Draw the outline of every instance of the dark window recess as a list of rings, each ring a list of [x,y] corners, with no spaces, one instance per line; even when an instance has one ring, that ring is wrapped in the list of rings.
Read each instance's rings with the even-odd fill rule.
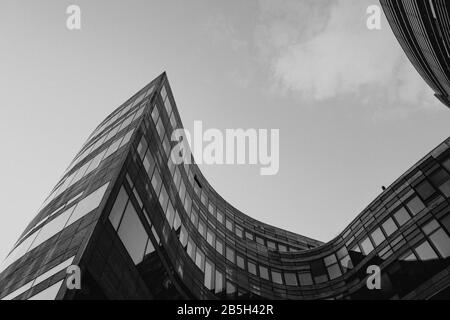
[[[435,190],[431,184],[426,180],[423,181],[415,187],[416,192],[418,193],[421,198],[425,201],[429,199],[435,192]]]

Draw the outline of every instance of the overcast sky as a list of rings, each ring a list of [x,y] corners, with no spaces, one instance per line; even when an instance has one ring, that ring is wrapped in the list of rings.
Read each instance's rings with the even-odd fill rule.
[[[238,209],[259,220],[323,241],[329,241],[340,232],[381,192],[381,186],[389,184],[449,135],[450,111],[438,102],[406,58],[385,20],[380,31],[369,31],[366,27],[366,7],[378,1],[352,0],[278,0],[216,1],[212,0],[144,1],[0,1],[0,96],[1,100],[0,139],[3,154],[0,158],[0,260],[6,255],[93,128],[108,114],[160,73],[166,70],[185,128],[192,129],[194,120],[202,120],[204,128],[280,128],[280,172],[274,176],[260,176],[258,166],[202,166],[202,171],[218,192]],[[66,27],[66,7],[71,4],[80,5],[82,14],[81,31],[69,31]]]

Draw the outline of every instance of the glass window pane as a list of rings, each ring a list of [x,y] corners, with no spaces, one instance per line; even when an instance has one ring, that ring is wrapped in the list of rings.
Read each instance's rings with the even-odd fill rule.
[[[112,209],[111,210],[109,217],[109,219],[115,230],[117,230],[117,228],[120,222],[121,218],[128,200],[128,196],[123,186],[122,186],[116,199]]]
[[[382,225],[383,228],[387,235],[388,236],[389,236],[395,232],[398,229],[395,223],[392,218],[388,218]]]
[[[151,177],[154,169],[155,167],[155,162],[153,156],[152,156],[150,151],[148,151],[145,155],[145,157],[143,161],[143,164],[148,176]]]
[[[213,275],[214,277],[213,269],[213,265],[210,261],[206,260],[205,267],[204,279],[204,283],[205,287],[209,290],[213,290],[214,288],[214,282]]]
[[[154,170],[154,172],[151,181],[152,186],[157,196],[158,195],[160,190],[162,185],[162,181],[159,173],[158,170]]]
[[[232,283],[228,281],[226,283],[226,294],[230,296],[234,296],[236,293],[236,286]]]
[[[162,185],[161,191],[159,197],[159,201],[163,211],[165,214],[169,200],[168,194],[165,187],[163,186]]]
[[[286,285],[293,286],[298,286],[298,283],[297,278],[295,273],[285,273],[284,275],[285,277]]]
[[[415,189],[416,191],[422,199],[426,200],[432,196],[435,192],[435,190],[431,184],[426,180],[425,180],[415,187]]]
[[[269,275],[268,270],[267,268],[263,266],[259,266],[259,271],[260,277],[264,279],[269,280]]]
[[[312,277],[310,273],[308,272],[303,272],[298,274],[300,285],[306,286],[307,285],[312,285],[313,283]]]
[[[410,210],[413,215],[415,215],[425,208],[425,206],[421,200],[417,197],[415,197],[411,199],[407,204],[408,209]]]
[[[439,228],[439,226],[438,222],[434,219],[433,219],[424,226],[422,228],[423,232],[428,235],[430,234],[434,231]]]
[[[29,300],[55,300],[56,297],[63,282],[63,280],[62,280],[58,282],[45,289],[33,296],[28,299]]]
[[[340,260],[341,265],[343,268],[344,272],[353,268],[353,264],[351,259],[349,255],[348,255]]]
[[[185,246],[186,248],[187,242],[188,237],[186,229],[183,224],[181,227],[180,236],[180,242],[184,248]]]
[[[372,232],[371,236],[375,245],[376,246],[377,246],[382,243],[385,239],[385,237],[380,228],[378,228]]]
[[[231,231],[233,231],[233,226],[231,221],[227,218],[226,221],[226,228]]]
[[[231,261],[229,262],[235,263],[235,261],[234,250],[231,248],[227,246],[226,247],[226,256],[227,260]]]
[[[207,241],[210,245],[214,247],[214,234],[211,229],[208,228],[207,233]]]
[[[237,254],[236,257],[236,262],[239,268],[244,269],[245,269],[245,265],[244,258],[241,256]]]
[[[216,251],[222,255],[223,255],[223,243],[220,239],[216,238]]]
[[[338,264],[334,264],[334,265],[327,267],[330,279],[334,279],[340,277],[342,274],[340,268]]]
[[[337,262],[337,258],[336,258],[335,254],[333,254],[329,256],[324,258],[324,262],[326,266],[328,266]]]
[[[248,261],[247,266],[248,264],[248,272],[254,275],[257,275],[256,264],[252,262]]]
[[[394,213],[394,217],[397,222],[400,226],[403,226],[410,218],[410,216],[406,209],[403,207]]]
[[[450,239],[449,237],[442,228],[430,236],[431,241],[435,246],[443,258],[446,258],[450,256]]]
[[[224,282],[223,275],[220,271],[216,270],[215,273],[215,292],[216,294],[220,294],[223,293],[224,287]]]
[[[196,255],[196,259],[195,262],[198,267],[203,271],[204,271],[205,257],[204,253],[197,247]]]
[[[141,262],[143,258],[146,247],[148,236],[131,202],[128,202],[128,204],[118,230],[118,234],[121,240],[128,252],[134,263],[137,264]]]
[[[271,275],[272,273],[272,281],[275,283],[279,284],[283,284],[282,276],[280,272],[274,271],[272,269]]]
[[[438,258],[436,253],[434,251],[430,245],[427,241],[425,241],[415,249],[415,251],[421,260],[427,260],[436,259]]]
[[[364,254],[367,255],[371,252],[374,248],[369,238],[367,237],[360,244]]]

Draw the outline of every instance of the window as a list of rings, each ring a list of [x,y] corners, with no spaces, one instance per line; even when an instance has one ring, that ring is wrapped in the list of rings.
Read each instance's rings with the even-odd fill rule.
[[[278,243],[278,248],[280,252],[287,252],[287,247],[285,245],[279,244]]]
[[[248,261],[247,260],[248,272],[254,275],[257,275],[256,264],[252,262]]]
[[[263,266],[259,266],[259,271],[260,277],[266,280],[269,280],[269,275],[268,270],[267,268]]]
[[[433,173],[430,177],[430,179],[434,186],[440,189],[440,190],[446,197],[450,196],[450,175],[442,169],[439,169],[439,170]]]
[[[226,228],[231,231],[233,231],[233,226],[232,221],[227,218],[226,219]]]
[[[261,245],[265,245],[264,239],[260,238],[261,237],[256,236],[256,242]]]
[[[196,250],[195,244],[191,238],[189,238],[187,246],[187,252],[190,258],[194,261],[195,261],[195,248]]]
[[[371,253],[374,248],[370,240],[370,238],[366,237],[360,244],[364,254],[367,255]]]
[[[345,272],[353,268],[352,260],[350,258],[348,254],[347,256],[346,256],[340,260],[341,265],[344,271]]]
[[[341,276],[342,274],[339,265],[337,263],[327,267],[327,268],[330,279],[332,280]]]
[[[275,243],[271,241],[267,241],[267,246],[269,249],[276,250],[276,245]]]
[[[223,243],[220,239],[216,238],[216,251],[222,255],[224,254],[223,251]]]
[[[214,234],[211,229],[208,228],[207,233],[206,239],[209,244],[214,247]]]
[[[145,155],[145,157],[143,161],[143,165],[146,171],[148,176],[151,177],[154,169],[155,167],[155,162],[153,157],[150,152],[149,150]]]
[[[272,270],[271,274],[272,276],[272,281],[275,283],[279,284],[283,284],[282,276],[280,272]]]
[[[106,183],[101,187],[96,190],[80,201],[77,205],[74,211],[67,222],[66,226],[68,226],[72,223],[83,217],[99,206],[109,183]]]
[[[186,229],[183,224],[181,227],[180,236],[180,242],[184,248],[185,246],[186,248],[188,235]]]
[[[397,222],[400,225],[398,226],[403,226],[410,218],[410,216],[406,209],[403,207],[402,207],[394,213],[394,217]]]
[[[398,229],[395,223],[392,218],[388,218],[382,225],[383,228],[385,232],[388,237],[392,234]]]
[[[435,190],[431,184],[426,180],[423,181],[415,187],[415,191],[417,192],[422,199],[426,201],[429,198],[435,193]]]
[[[424,261],[438,258],[436,253],[434,251],[430,245],[427,241],[425,241],[414,249],[420,259]]]
[[[243,257],[238,254],[236,256],[236,262],[239,268],[246,270],[245,269],[245,262]]]
[[[425,234],[429,235],[434,231],[439,228],[439,226],[438,222],[434,219],[432,220],[424,226],[423,225],[422,229]]]
[[[238,237],[242,238],[243,236],[243,229],[237,225],[235,227],[235,232]]]
[[[235,263],[235,261],[234,250],[227,246],[226,247],[226,256],[227,260],[231,261],[229,262]]]
[[[218,210],[217,211],[217,219],[222,225],[224,222],[224,216],[222,212]]]
[[[203,252],[198,248],[197,249],[196,254],[195,263],[200,269],[200,270],[204,271],[205,265],[205,256]]]
[[[200,234],[203,238],[206,238],[206,227],[204,223],[200,219],[198,226],[198,230]]]
[[[123,186],[122,186],[117,196],[114,204],[109,216],[109,219],[115,230],[117,230],[118,227],[124,210],[128,200],[128,196]]]
[[[223,275],[220,271],[216,270],[215,273],[215,292],[216,294],[220,294],[223,293],[224,287],[224,279]]]
[[[165,213],[166,211],[169,199],[168,194],[165,187],[163,186],[162,185],[161,191],[159,197],[159,201],[161,205],[163,212]]]
[[[430,239],[443,258],[446,258],[450,256],[450,239],[449,237],[441,227],[440,229],[430,236]]]
[[[172,201],[169,201],[166,213],[166,218],[168,222],[170,227],[172,228],[174,224],[175,211],[171,202]]]
[[[324,258],[324,262],[326,266],[328,266],[337,262],[337,258],[336,258],[335,254],[333,254],[329,256]]]
[[[254,237],[252,233],[251,235],[251,233],[246,231],[245,234],[246,239],[248,239],[254,241]]]
[[[50,286],[31,297],[27,300],[55,300],[63,282],[65,282],[62,280]]]
[[[156,194],[157,195],[158,195],[162,185],[162,181],[159,173],[158,170],[154,170],[153,176],[151,180],[151,183]]]
[[[228,281],[226,283],[226,294],[229,296],[234,296],[236,293],[236,286],[232,283]]]
[[[299,281],[302,286],[312,285],[313,283],[312,277],[310,273],[308,272],[302,272],[298,274]]]
[[[377,246],[382,243],[385,239],[385,237],[380,228],[378,228],[372,232],[371,236],[373,241],[375,245],[376,246]]]
[[[118,230],[118,235],[125,247],[133,261],[136,264],[140,263],[143,259],[147,243],[148,236],[140,220],[134,207],[130,201],[128,204]]]
[[[214,288],[214,270],[213,272],[214,267],[212,263],[207,259],[205,265],[204,279],[204,283],[205,287],[209,290],[213,290]]]
[[[286,285],[291,286],[298,286],[298,283],[297,278],[295,273],[285,273],[284,275],[286,283]]]
[[[147,255],[152,253],[155,252],[155,248],[152,242],[149,237],[147,242],[147,246],[145,252],[145,256],[147,256]]]
[[[417,197],[412,198],[407,204],[408,209],[410,210],[413,215],[415,215],[425,208],[425,207],[422,201],[416,196]]]

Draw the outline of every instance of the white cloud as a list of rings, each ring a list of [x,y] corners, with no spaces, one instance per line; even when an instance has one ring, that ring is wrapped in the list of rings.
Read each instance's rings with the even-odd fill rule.
[[[256,30],[256,41],[262,61],[269,65],[272,78],[278,89],[300,94],[303,98],[318,101],[344,96],[350,96],[362,104],[371,106],[378,110],[389,108],[397,115],[423,108],[442,108],[430,89],[415,70],[398,44],[383,15],[382,30],[369,31],[366,26],[366,9],[374,1],[360,0],[305,1],[291,0],[261,0],[259,4],[260,16],[260,24]]]

